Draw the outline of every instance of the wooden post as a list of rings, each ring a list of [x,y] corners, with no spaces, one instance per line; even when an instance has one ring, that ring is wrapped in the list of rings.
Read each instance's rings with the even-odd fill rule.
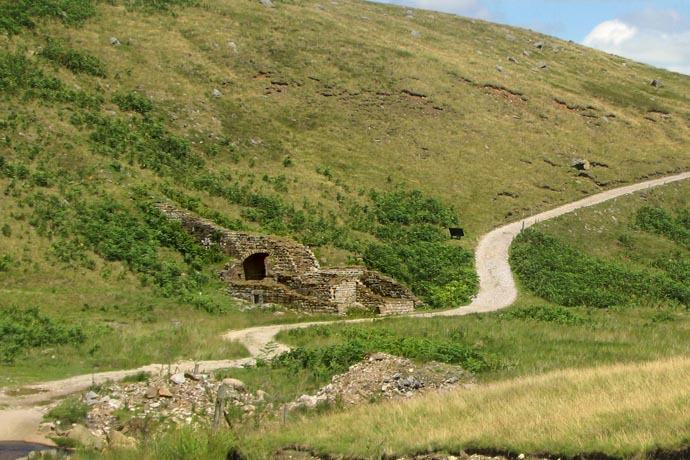
[[[218,390],[216,399],[215,406],[213,421],[213,430],[218,431],[220,427],[222,419],[228,421],[225,413],[225,406],[231,392],[231,387],[225,384],[221,384]]]

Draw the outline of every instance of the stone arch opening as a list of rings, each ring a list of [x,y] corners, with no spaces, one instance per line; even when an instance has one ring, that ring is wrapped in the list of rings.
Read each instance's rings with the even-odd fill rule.
[[[269,255],[268,253],[255,253],[246,258],[243,262],[244,278],[246,280],[261,280],[265,279],[267,274],[266,259]]]

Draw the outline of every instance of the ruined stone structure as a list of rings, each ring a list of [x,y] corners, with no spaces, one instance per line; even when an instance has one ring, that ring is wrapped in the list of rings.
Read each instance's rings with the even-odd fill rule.
[[[186,211],[179,210],[167,204],[159,204],[159,209],[170,218],[179,221],[185,229],[207,247],[217,245],[222,251],[236,260],[227,265],[220,275],[228,284],[228,291],[234,297],[257,304],[272,303],[305,311],[343,314],[352,309],[365,309],[384,315],[411,312],[419,302],[410,290],[388,277],[364,267],[350,267],[321,269],[315,256],[307,247],[285,238],[231,231]]]

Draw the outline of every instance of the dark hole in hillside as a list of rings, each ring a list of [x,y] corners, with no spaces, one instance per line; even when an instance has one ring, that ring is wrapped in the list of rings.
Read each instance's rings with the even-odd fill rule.
[[[261,280],[265,279],[267,271],[266,266],[266,258],[270,255],[266,253],[256,253],[258,254],[253,254],[244,260],[243,265],[245,280]]]

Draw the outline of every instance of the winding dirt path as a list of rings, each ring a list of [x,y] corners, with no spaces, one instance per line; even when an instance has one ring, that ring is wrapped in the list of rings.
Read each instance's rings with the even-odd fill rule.
[[[457,316],[494,311],[510,306],[517,297],[517,290],[509,264],[509,249],[512,242],[522,229],[582,208],[591,206],[632,193],[683,180],[690,179],[690,171],[674,175],[646,181],[602,192],[585,198],[495,229],[481,237],[475,253],[476,268],[480,279],[479,293],[469,305],[443,311],[411,314],[407,316],[425,318],[440,316]],[[133,369],[81,375],[59,380],[29,385],[22,387],[37,393],[18,396],[7,394],[6,389],[0,390],[0,441],[10,440],[47,441],[35,433],[42,414],[40,407],[44,403],[87,389],[91,384],[120,379],[144,371],[152,373],[167,372],[167,365],[152,364]],[[206,371],[232,367],[240,367],[253,364],[256,358],[269,358],[287,350],[287,346],[275,342],[276,335],[281,331],[338,323],[360,323],[386,320],[383,318],[367,319],[339,320],[254,327],[225,333],[223,339],[239,341],[248,349],[251,358],[199,362],[200,367]],[[173,369],[187,370],[194,367],[195,362],[184,361],[172,365]]]

